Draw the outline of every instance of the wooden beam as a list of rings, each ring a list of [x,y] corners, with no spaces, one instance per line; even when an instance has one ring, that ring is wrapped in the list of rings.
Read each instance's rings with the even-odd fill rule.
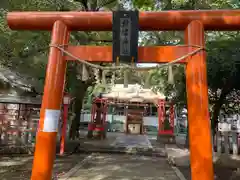
[[[139,58],[138,63],[167,63],[182,57],[183,56],[196,50],[197,48],[190,47],[184,46],[151,46],[147,47],[139,47],[138,56]],[[68,46],[67,51],[77,58],[91,62],[99,62],[112,63],[112,47],[110,46]],[[68,60],[77,60],[72,57],[68,56],[65,58]],[[185,63],[185,60],[183,60],[178,63]]]
[[[139,20],[140,30],[144,31],[163,30],[184,30],[191,21],[197,20],[202,22],[205,30],[213,30],[218,31],[227,30],[231,30],[231,31],[240,29],[240,10],[186,10],[182,11],[172,11],[150,12],[139,12]],[[11,12],[7,14],[7,22],[10,28],[14,30],[52,30],[54,22],[59,20],[63,22],[69,29],[79,31],[112,31],[112,12]]]

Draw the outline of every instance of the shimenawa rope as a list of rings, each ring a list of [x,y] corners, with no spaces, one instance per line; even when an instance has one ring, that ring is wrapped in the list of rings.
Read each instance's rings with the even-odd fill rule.
[[[70,57],[80,62],[81,63],[91,67],[95,69],[104,70],[116,70],[123,69],[140,70],[148,70],[161,68],[174,64],[183,60],[190,56],[191,56],[199,52],[199,51],[206,50],[206,48],[201,46],[193,45],[178,45],[179,48],[179,46],[184,47],[194,47],[198,49],[194,50],[191,52],[170,62],[166,63],[160,64],[154,67],[138,67],[130,65],[125,64],[127,65],[111,66],[101,66],[96,64],[90,63],[84,60],[79,59],[79,58],[74,55],[70,53],[66,50],[63,48],[67,45],[60,45],[50,44],[50,47],[54,47],[58,49],[65,54]]]

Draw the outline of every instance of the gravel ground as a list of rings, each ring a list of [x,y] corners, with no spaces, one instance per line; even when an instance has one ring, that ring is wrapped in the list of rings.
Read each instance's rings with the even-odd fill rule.
[[[18,154],[14,156],[0,156],[0,180],[29,180],[31,175],[31,171],[33,156],[23,155],[19,156]],[[74,155],[59,157],[61,156],[57,156],[54,166],[54,174],[60,176],[67,172],[79,162],[83,160],[88,154],[72,154]],[[240,180],[240,169],[237,173],[237,168],[240,168],[240,167],[232,168],[224,166],[221,164],[214,164],[215,176],[215,180]],[[178,167],[183,174],[187,180],[191,180],[190,167]],[[72,142],[66,145],[66,151],[72,152],[74,148],[79,142]],[[150,138],[151,143],[154,148],[164,148],[164,145],[158,144],[154,138]],[[117,133],[108,133],[108,140],[111,140],[119,134]],[[103,144],[103,142],[99,141],[97,142]],[[59,150],[56,151],[59,152]]]
[[[7,156],[1,156],[0,159],[0,179],[3,180],[29,180],[31,175],[32,162],[33,158],[32,156],[28,156],[25,155],[21,156],[11,156],[13,157]],[[62,156],[57,156],[54,165],[54,175],[57,176],[61,176],[75,166],[78,162],[83,160],[87,155],[85,154],[76,154],[67,156],[60,157]]]
[[[240,174],[238,171],[237,173],[237,168],[229,168],[219,165],[214,165],[215,176],[215,180],[239,180],[240,178]],[[187,180],[191,180],[191,176],[190,167],[178,167],[178,168],[183,174]]]
[[[10,157],[10,156],[5,156],[0,157],[0,179],[3,180],[29,180],[31,175],[32,159],[34,158],[31,156],[19,156],[21,157],[14,156]],[[54,174],[60,176],[64,175],[67,172],[76,165],[80,161],[84,159],[87,155],[81,154],[74,154],[74,155],[59,157],[61,156],[57,156],[54,166]],[[215,180],[239,180],[240,178],[240,173],[236,172],[237,168],[229,168],[218,164],[214,166],[215,172],[215,176],[216,176]],[[190,167],[178,167],[179,169],[183,174],[187,180],[191,180],[191,178]]]
[[[102,154],[95,154],[90,160],[80,166],[78,166],[76,171],[69,176],[69,180],[128,180],[179,180],[179,179],[172,168],[167,162],[166,158],[161,158],[141,156],[136,155]]]

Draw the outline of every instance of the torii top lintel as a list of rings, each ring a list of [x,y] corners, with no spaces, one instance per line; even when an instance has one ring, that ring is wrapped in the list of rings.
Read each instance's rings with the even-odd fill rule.
[[[205,30],[213,30],[217,31],[226,30],[240,30],[240,10],[191,10],[187,11],[172,11],[150,12],[140,12],[139,18],[140,30],[144,31],[165,30],[184,30],[191,21],[198,20],[202,22]],[[68,26],[70,30],[75,31],[112,31],[112,12],[10,12],[7,16],[7,21],[10,28],[14,30],[51,30],[55,21],[61,20]]]

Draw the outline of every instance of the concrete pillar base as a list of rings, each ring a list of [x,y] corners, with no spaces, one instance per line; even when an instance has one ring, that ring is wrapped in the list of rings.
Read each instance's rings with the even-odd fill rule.
[[[87,136],[87,138],[92,139],[106,139],[106,131],[90,131],[89,129]]]
[[[90,139],[93,138],[93,131],[92,130],[88,130],[87,137],[88,138]]]
[[[162,134],[157,136],[157,141],[165,144],[175,144],[176,143],[175,136],[173,135],[166,134]]]

